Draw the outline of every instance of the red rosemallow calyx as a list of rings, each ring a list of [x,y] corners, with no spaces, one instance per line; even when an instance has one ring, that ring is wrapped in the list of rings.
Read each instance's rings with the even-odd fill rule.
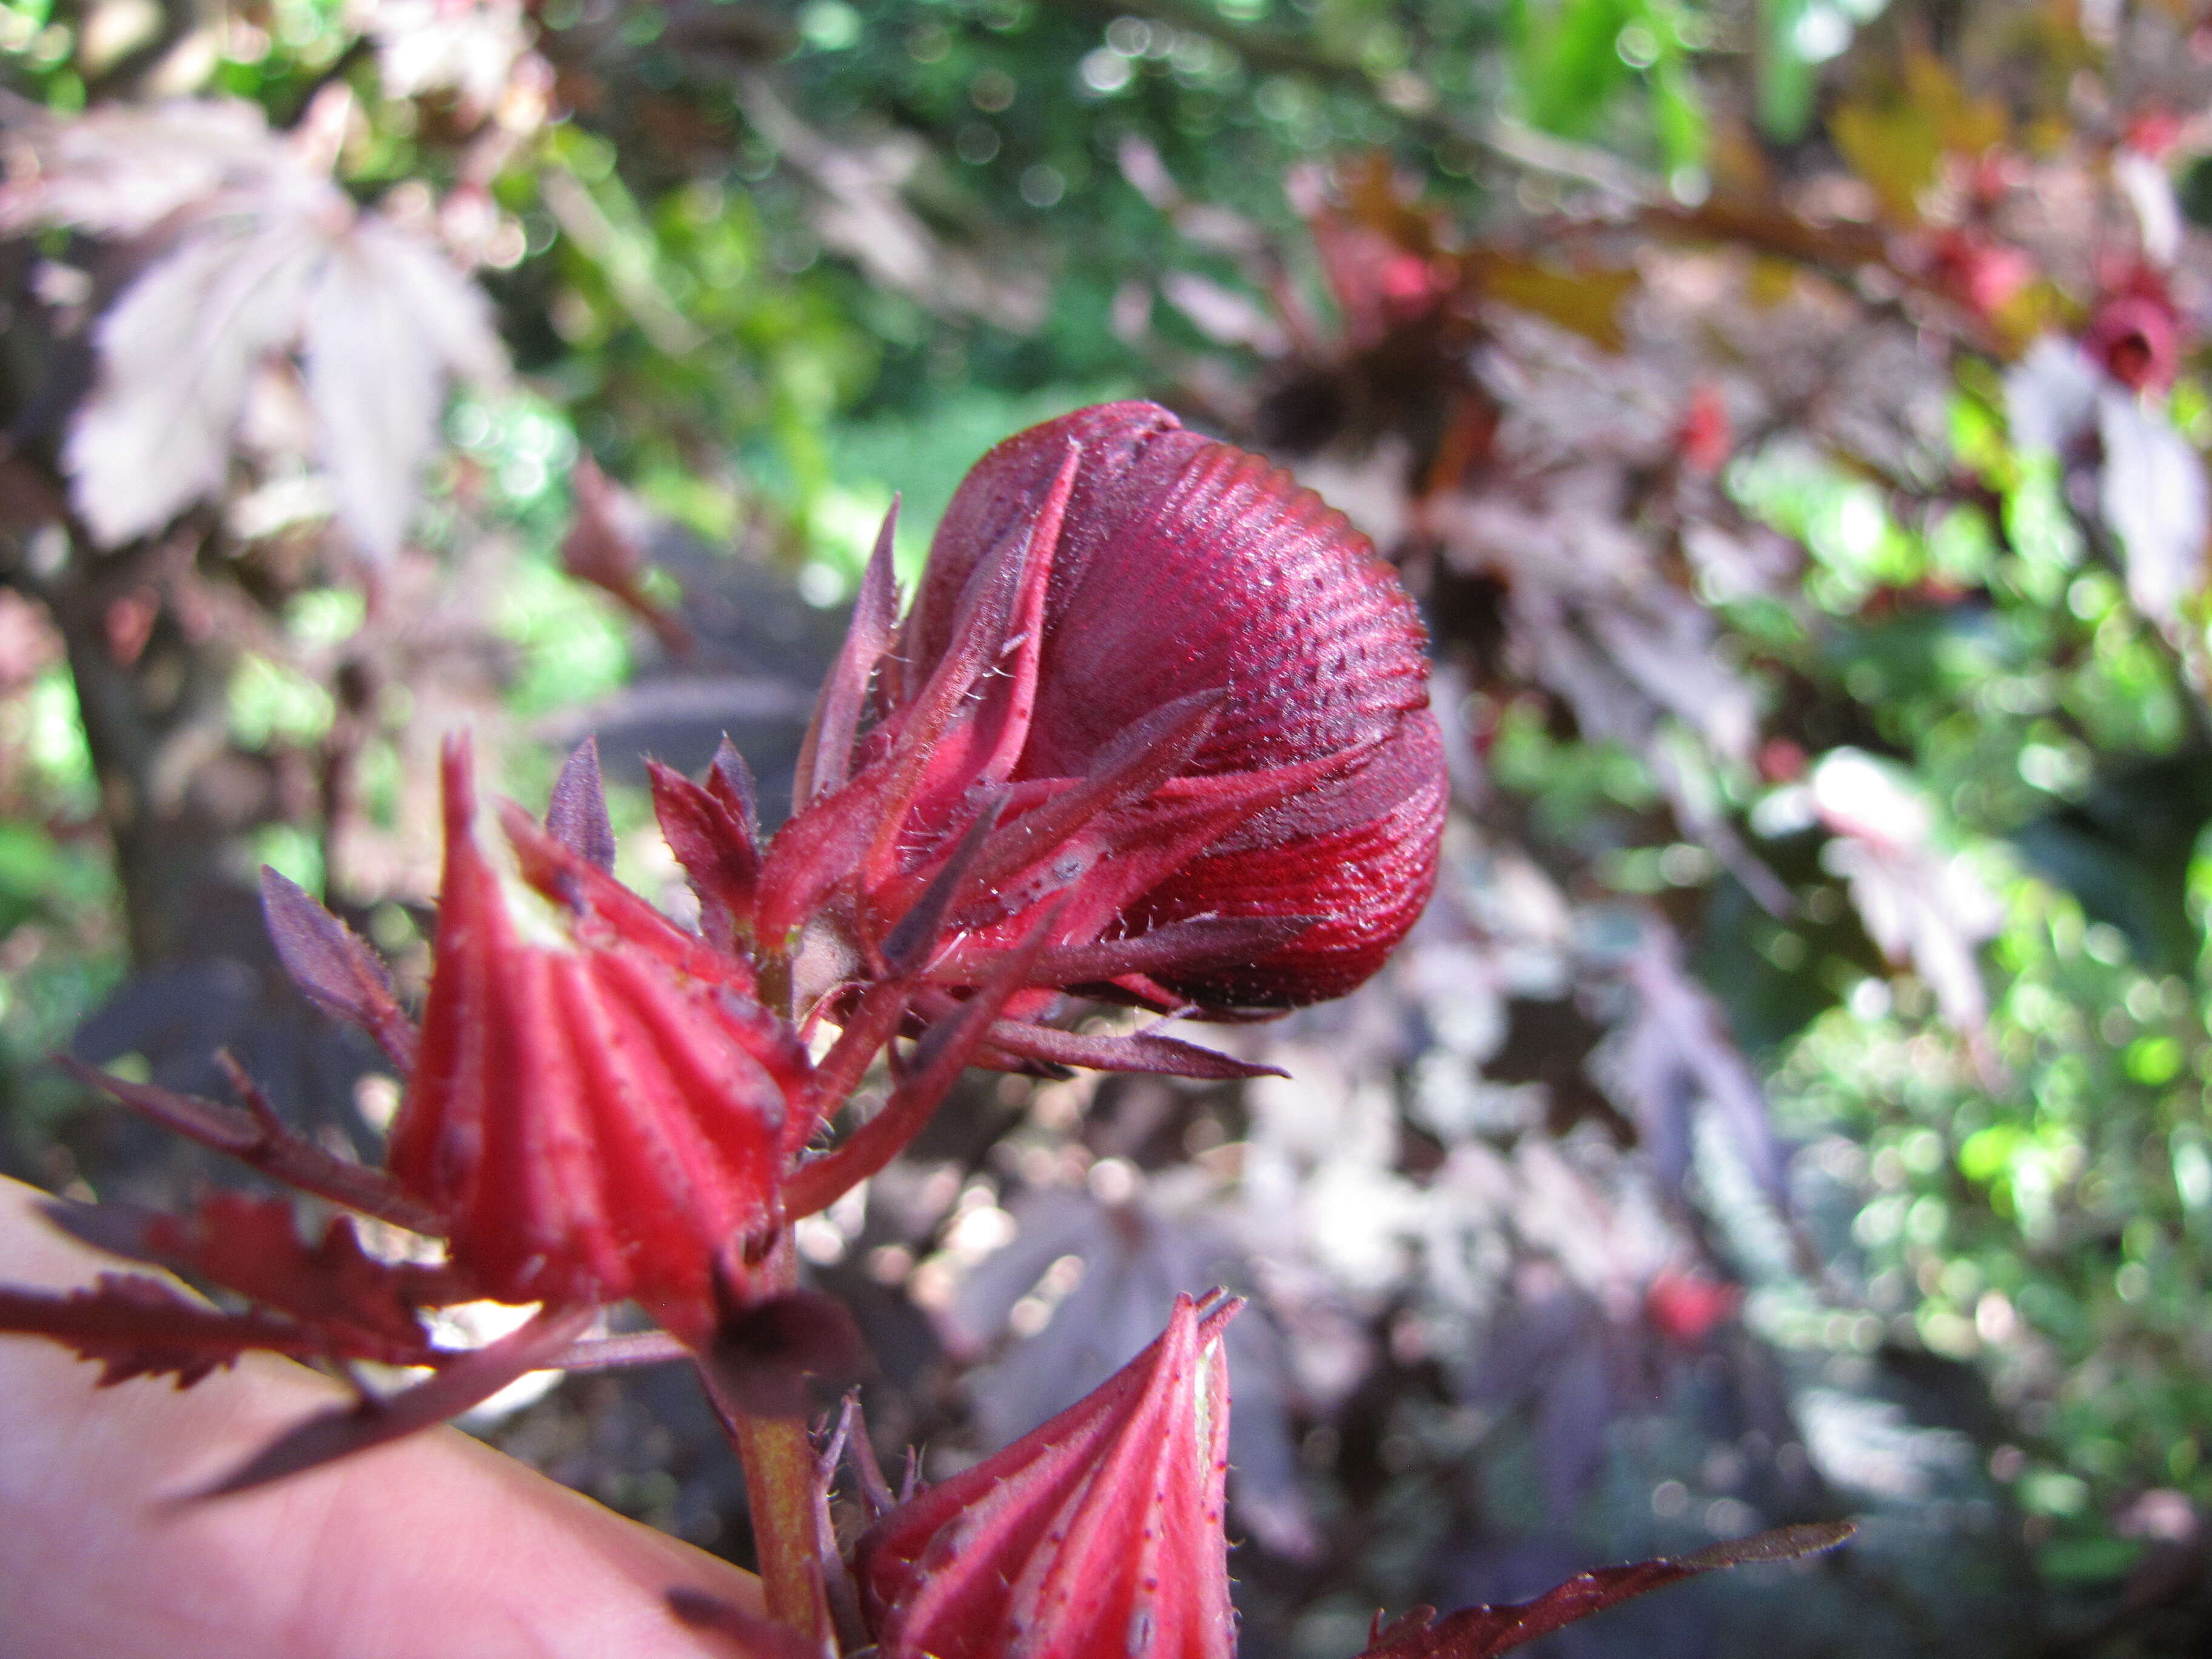
[[[800,764],[798,815],[769,848],[760,886],[763,936],[780,939],[812,918],[834,917],[851,975],[878,975],[904,954],[939,994],[972,988],[1058,903],[1031,985],[1087,989],[1152,1006],[1214,1012],[1291,1006],[1341,994],[1367,978],[1410,926],[1432,886],[1447,789],[1417,615],[1394,574],[1344,518],[1262,460],[1183,429],[1165,410],[1128,402],[1081,411],[1006,440],[974,468],[945,514],[911,611],[895,623],[887,525]],[[991,1033],[1000,1058],[1052,1062],[1091,1058],[1074,1040],[1009,1018]]]
[[[444,761],[446,856],[431,983],[412,1075],[390,1139],[389,1170],[402,1188],[447,1219],[452,1251],[489,1295],[501,1300],[600,1304],[634,1297],[686,1341],[701,1342],[781,1218],[777,1194],[793,1126],[803,1138],[809,1062],[793,1030],[752,1001],[750,969],[672,925],[611,879],[588,854],[514,810],[505,822],[526,876],[568,911],[574,942],[564,947],[526,941],[473,834],[474,799],[465,744],[448,744]]]
[[[856,1546],[855,1572],[874,1638],[886,1659],[1231,1659],[1236,1645],[1223,1522],[1229,1398],[1221,1333],[1243,1303],[1217,1292],[1200,1304],[1179,1297],[1166,1333],[1091,1395],[1002,1451],[902,1504],[876,1523]]]

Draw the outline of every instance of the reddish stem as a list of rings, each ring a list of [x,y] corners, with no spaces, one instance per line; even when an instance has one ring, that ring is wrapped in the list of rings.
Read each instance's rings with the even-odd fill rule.
[[[768,1618],[793,1631],[817,1653],[834,1653],[822,1565],[817,1556],[815,1455],[803,1419],[757,1417],[743,1412],[716,1383],[711,1365],[701,1364],[698,1370],[712,1403],[741,1461]],[[761,1283],[768,1293],[797,1287],[797,1260],[788,1229],[761,1268]]]
[[[773,1620],[790,1627],[817,1647],[828,1647],[829,1614],[813,1516],[816,1460],[802,1420],[738,1416],[736,1419],[737,1442],[745,1475],[767,1613]]]

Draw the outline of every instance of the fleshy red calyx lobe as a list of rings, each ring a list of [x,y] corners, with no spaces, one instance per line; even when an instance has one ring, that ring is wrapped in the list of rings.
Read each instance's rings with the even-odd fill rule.
[[[791,1033],[743,996],[737,973],[614,883],[588,855],[522,820],[510,823],[526,874],[570,905],[575,943],[565,950],[526,940],[473,835],[474,799],[466,744],[455,741],[444,754],[446,854],[433,971],[416,1066],[391,1138],[390,1170],[404,1189],[449,1219],[453,1261],[496,1299],[594,1305],[635,1296],[685,1340],[706,1341],[742,1273],[745,1245],[778,1221],[776,1194],[793,1091],[805,1067]]]

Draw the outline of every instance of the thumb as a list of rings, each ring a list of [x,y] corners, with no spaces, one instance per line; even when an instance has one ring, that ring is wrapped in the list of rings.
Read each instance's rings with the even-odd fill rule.
[[[726,1638],[708,1647],[667,1612],[667,1592],[680,1588],[757,1611],[757,1582],[697,1549],[623,1518],[452,1429],[435,1430],[250,1493],[204,1502],[176,1503],[342,1393],[332,1381],[280,1358],[252,1354],[185,1391],[145,1378],[99,1389],[94,1367],[41,1339],[0,1335],[0,1591],[14,1659],[56,1659],[92,1652],[126,1659],[231,1659],[329,1654],[352,1659],[694,1659],[731,1653]],[[0,1281],[51,1291],[89,1284],[100,1271],[149,1272],[59,1235],[38,1214],[36,1189],[0,1179]]]

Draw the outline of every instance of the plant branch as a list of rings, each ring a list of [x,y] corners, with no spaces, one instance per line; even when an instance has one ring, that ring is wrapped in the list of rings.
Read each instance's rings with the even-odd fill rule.
[[[824,1582],[817,1552],[816,1518],[817,1461],[803,1419],[758,1417],[744,1412],[718,1380],[711,1364],[700,1363],[696,1367],[717,1417],[738,1454],[746,1485],[750,1517],[767,1613],[771,1620],[795,1632],[813,1651],[831,1652],[831,1629]],[[763,1267],[762,1279],[773,1291],[796,1287],[798,1262],[787,1228]]]

